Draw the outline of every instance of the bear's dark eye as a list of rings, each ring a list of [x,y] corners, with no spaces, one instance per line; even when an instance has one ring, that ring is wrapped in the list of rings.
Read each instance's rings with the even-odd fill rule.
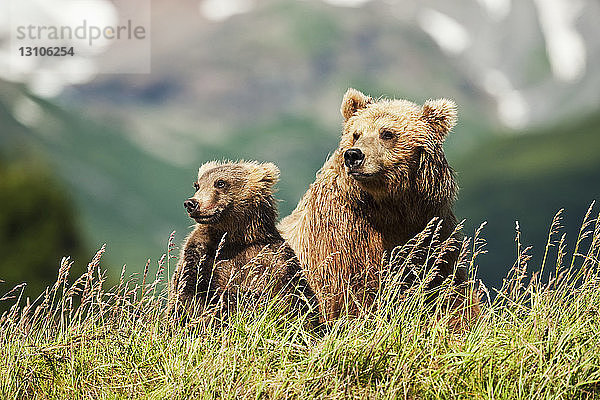
[[[224,180],[220,179],[214,182],[214,187],[218,189],[222,189],[226,187],[226,182]]]
[[[396,135],[392,132],[388,130],[382,130],[380,133],[380,138],[384,140],[389,140],[394,138],[395,136]]]
[[[353,134],[353,138],[354,140],[358,140],[360,137],[360,132],[354,132]]]
[[[198,183],[196,182],[194,182],[193,186],[196,191],[198,191],[200,187]]]

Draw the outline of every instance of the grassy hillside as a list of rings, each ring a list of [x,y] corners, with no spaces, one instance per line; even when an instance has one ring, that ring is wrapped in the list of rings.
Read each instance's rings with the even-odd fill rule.
[[[580,260],[586,260],[578,274],[569,267],[569,255],[548,259],[548,265],[558,266],[551,283],[524,279],[524,272],[541,266],[527,264],[526,253],[521,254],[519,266],[509,274],[507,284],[491,304],[482,292],[482,312],[477,320],[465,319],[460,327],[460,309],[451,314],[447,306],[451,293],[443,291],[437,302],[424,302],[423,283],[410,292],[399,292],[398,275],[389,275],[374,310],[357,318],[340,320],[323,331],[307,329],[304,318],[282,314],[276,303],[238,302],[240,309],[225,322],[205,315],[186,326],[170,323],[163,314],[165,292],[160,292],[161,281],[149,276],[122,283],[107,292],[97,274],[101,252],[91,262],[89,272],[74,284],[63,279],[70,266],[64,263],[56,285],[36,310],[15,308],[0,320],[0,397],[5,399],[36,398],[260,399],[345,399],[349,398],[398,399],[594,399],[600,397],[600,320],[597,316],[600,305],[599,274],[600,226],[593,219],[588,227],[592,243],[580,246]],[[461,263],[476,265],[479,244],[473,254],[463,247]],[[71,299],[83,297],[80,307],[71,308]]]
[[[85,269],[83,259],[88,257],[89,250],[82,245],[80,228],[74,215],[72,201],[65,194],[62,187],[48,171],[46,166],[36,164],[30,160],[26,163],[9,162],[5,163],[0,157],[0,255],[0,294],[4,293],[17,284],[28,282],[22,296],[36,297],[56,280],[56,268],[62,257],[68,254],[80,262],[72,268],[72,274],[80,275]],[[0,303],[0,313],[6,311]]]
[[[578,227],[591,201],[600,201],[600,112],[588,116],[564,122],[558,126],[495,139],[454,162],[461,188],[457,208],[458,218],[467,218],[467,232],[472,232],[481,221],[489,221],[484,231],[488,241],[489,254],[482,258],[481,274],[490,284],[499,287],[501,280],[514,261],[514,240],[515,221],[518,221],[524,233],[523,240],[527,245],[534,245],[535,260],[539,262],[547,236],[547,227],[556,211],[563,208],[568,243],[572,245],[576,239]]]

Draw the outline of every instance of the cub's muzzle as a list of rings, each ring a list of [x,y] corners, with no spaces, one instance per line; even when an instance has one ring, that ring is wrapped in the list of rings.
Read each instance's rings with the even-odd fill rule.
[[[192,198],[188,199],[187,199],[183,204],[188,213],[190,214],[194,212],[198,209],[198,201]]]

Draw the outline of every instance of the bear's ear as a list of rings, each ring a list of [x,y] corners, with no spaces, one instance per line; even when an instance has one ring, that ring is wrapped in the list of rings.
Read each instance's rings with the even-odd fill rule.
[[[258,165],[259,173],[259,181],[268,185],[272,186],[279,181],[280,171],[275,164],[268,162],[270,163],[263,163]]]
[[[357,90],[352,88],[349,88],[344,95],[340,110],[342,115],[346,121],[351,117],[359,110],[365,108],[369,104],[373,103],[373,99]]]
[[[457,107],[453,100],[442,98],[444,99],[430,100],[426,101],[422,108],[422,119],[424,120],[432,127],[437,139],[444,140],[447,135],[456,124],[457,120]]]

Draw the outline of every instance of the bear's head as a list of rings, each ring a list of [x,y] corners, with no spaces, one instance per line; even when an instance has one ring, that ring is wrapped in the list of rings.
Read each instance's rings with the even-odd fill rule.
[[[411,192],[434,201],[444,201],[453,200],[456,190],[453,174],[445,158],[442,147],[443,141],[457,122],[457,112],[455,103],[448,99],[428,100],[422,107],[405,100],[375,100],[354,89],[348,89],[341,104],[341,112],[344,119],[344,128],[339,148],[339,162],[343,164],[343,171],[357,183],[360,188],[376,197],[401,194]]]
[[[279,178],[279,170],[273,163],[243,162],[222,162],[212,161],[202,165],[199,169],[198,178],[194,185],[195,192],[193,196],[185,201],[184,205],[190,217],[200,224],[205,224],[227,226],[236,226],[245,222],[253,216],[275,220],[276,214],[273,196],[274,186]]]

